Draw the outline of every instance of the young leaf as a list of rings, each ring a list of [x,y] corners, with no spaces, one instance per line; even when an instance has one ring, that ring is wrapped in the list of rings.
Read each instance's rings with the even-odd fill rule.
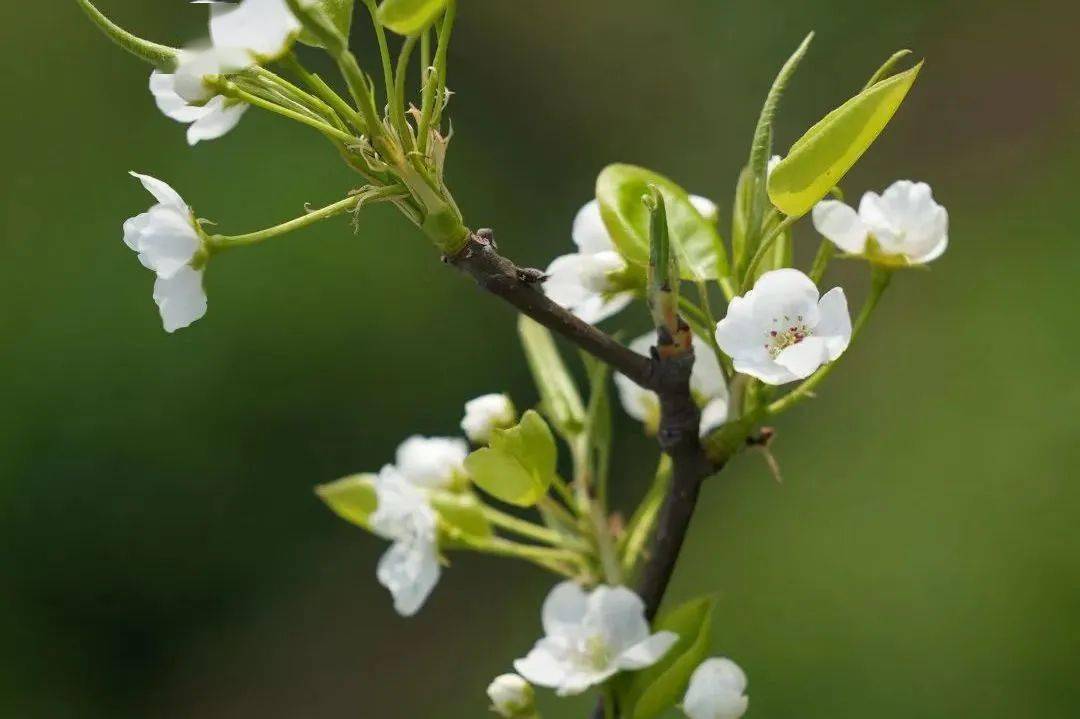
[[[659,662],[651,667],[631,675],[629,681],[620,689],[621,703],[626,716],[632,719],[652,719],[677,703],[684,695],[692,673],[707,656],[710,645],[710,631],[715,599],[711,597],[703,597],[688,602],[676,608],[659,619],[654,626],[655,631],[669,630],[679,635],[679,640]]]
[[[546,422],[532,409],[525,413],[517,426],[506,430],[494,430],[489,447],[478,449],[466,458],[465,467],[474,483],[496,498],[513,505],[525,507],[532,506],[546,494],[555,476],[557,455],[554,438]]]
[[[393,31],[402,35],[415,35],[424,30],[436,20],[445,8],[448,0],[384,0],[378,10],[377,17],[380,23]]]
[[[312,4],[322,11],[343,37],[348,38],[351,29],[355,0],[319,0]],[[299,41],[310,46],[322,48],[326,46],[313,31],[304,27],[299,37]]]
[[[519,318],[518,329],[527,360],[541,399],[541,409],[563,437],[572,437],[582,430],[585,420],[585,409],[577,388],[557,349],[551,333],[542,325],[523,315]]]
[[[122,48],[130,53],[164,71],[170,71],[176,69],[179,53],[178,49],[144,40],[132,34],[115,24],[104,15],[88,0],[76,0],[87,15],[102,32]]]
[[[642,197],[649,192],[649,185],[655,185],[663,196],[666,206],[671,246],[675,253],[681,278],[691,280],[713,279],[728,272],[727,256],[715,225],[702,216],[691,203],[687,192],[669,179],[644,168],[623,164],[607,166],[600,174],[596,184],[596,195],[605,225],[620,254],[633,265],[648,266],[650,258],[650,212],[642,202]]]
[[[731,234],[732,250],[732,260],[737,268],[746,261],[746,243],[753,206],[753,192],[755,185],[752,171],[748,164],[741,170],[737,183],[733,205]]]
[[[441,520],[455,531],[466,535],[471,539],[485,540],[493,535],[492,525],[484,515],[482,505],[472,493],[433,492],[431,496],[431,504]]]
[[[356,474],[316,487],[316,493],[337,515],[349,522],[370,530],[369,517],[377,509],[378,501],[374,486],[375,476],[371,474]]]
[[[769,176],[768,191],[772,203],[788,216],[799,217],[806,213],[829,192],[877,138],[904,100],[922,67],[921,62],[914,68],[881,81],[852,98],[827,115],[793,144],[790,151]]]

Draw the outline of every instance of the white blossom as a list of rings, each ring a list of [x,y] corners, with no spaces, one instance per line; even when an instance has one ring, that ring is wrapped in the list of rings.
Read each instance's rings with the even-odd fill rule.
[[[405,478],[414,485],[427,489],[445,489],[451,487],[457,479],[465,475],[464,461],[469,452],[468,444],[463,439],[451,438],[412,436],[404,441],[397,449],[395,459],[396,467]]]
[[[726,421],[728,413],[728,392],[722,369],[712,348],[695,335],[693,341],[695,360],[690,380],[692,395],[702,411],[700,432],[703,436]],[[627,414],[643,423],[649,433],[655,433],[659,426],[660,414],[659,398],[655,392],[642,387],[620,373],[616,373],[614,378],[621,403]],[[656,343],[656,332],[650,332],[629,343],[629,349],[649,357],[651,347]]]
[[[293,14],[284,0],[242,0],[238,3],[216,2],[201,2],[211,6],[210,35],[215,46],[223,48],[240,48],[250,52],[259,62],[267,62],[277,59],[287,52],[301,32],[302,24]]]
[[[518,673],[533,684],[554,688],[559,696],[579,694],[592,686],[600,684],[618,672],[638,670],[651,666],[661,659],[679,638],[674,632],[664,631],[652,634],[644,615],[645,605],[635,593],[624,587],[599,586],[587,595],[578,584],[569,581],[558,584],[548,595],[542,608],[542,622],[545,635],[524,658],[516,661],[514,666]]]
[[[465,415],[461,423],[461,427],[471,441],[476,445],[486,444],[490,439],[493,430],[506,428],[513,425],[517,416],[516,410],[510,398],[504,394],[488,394],[476,398],[466,403],[465,408]]]
[[[393,596],[395,610],[403,616],[412,616],[420,609],[437,583],[440,573],[437,539],[437,515],[430,505],[426,492],[414,484],[395,467],[388,465],[381,470],[375,481],[377,508],[370,518],[372,531],[393,543],[380,559],[377,569],[377,579]]]
[[[199,141],[219,138],[235,127],[249,105],[219,95],[203,81],[204,77],[236,72],[250,65],[250,58],[245,53],[218,49],[186,50],[181,53],[177,70],[171,74],[155,70],[151,75],[149,86],[159,110],[169,118],[188,125],[187,138],[189,145],[196,145]]]
[[[487,694],[491,702],[492,711],[505,719],[517,719],[533,713],[535,694],[531,685],[518,674],[508,673],[496,677],[487,688]]]
[[[872,259],[899,258],[903,263],[920,264],[930,262],[943,254],[948,244],[948,214],[945,208],[934,201],[930,186],[925,183],[901,180],[894,183],[880,196],[870,191],[863,195],[857,212],[845,203],[835,200],[823,200],[812,209],[814,227],[824,236],[846,252],[859,255],[870,255]],[[867,246],[872,238],[875,246]]]
[[[846,349],[851,339],[852,329],[845,295],[841,288],[834,288],[819,298],[819,290],[806,275],[796,269],[786,268],[764,273],[746,295],[734,298],[729,305],[727,315],[716,326],[716,339],[719,347],[732,358],[735,370],[772,385],[778,385],[807,377],[823,364],[837,359]]]
[[[132,173],[159,202],[146,212],[124,222],[124,243],[138,254],[140,262],[157,274],[153,297],[158,306],[165,330],[170,333],[188,326],[203,316],[207,308],[207,300],[202,284],[202,270],[193,267],[193,262],[202,247],[202,238],[190,209],[177,192],[167,184],[154,177]]]
[[[683,710],[690,719],[740,719],[745,713],[748,707],[748,699],[745,693],[747,682],[746,675],[736,663],[726,658],[711,658],[699,665],[692,675],[683,703]]]

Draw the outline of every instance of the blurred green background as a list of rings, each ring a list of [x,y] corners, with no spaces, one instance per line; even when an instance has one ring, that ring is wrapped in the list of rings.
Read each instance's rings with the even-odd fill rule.
[[[24,719],[105,718],[483,717],[485,685],[537,638],[539,603],[552,580],[526,566],[460,555],[419,617],[402,621],[372,574],[383,543],[337,520],[312,496],[312,485],[353,471],[376,469],[408,433],[454,434],[464,400],[487,391],[509,390],[524,407],[535,401],[509,312],[442,265],[420,236],[387,208],[367,211],[355,236],[343,219],[215,261],[207,276],[211,310],[204,320],[172,337],[162,332],[150,295],[153,278],[121,243],[120,223],[151,203],[126,172],[134,168],[164,178],[227,233],[257,229],[339,197],[358,182],[314,133],[252,111],[229,137],[188,150],[181,127],[158,114],[146,89],[148,69],[108,44],[70,2],[3,4],[3,231],[0,263],[0,716]],[[449,177],[470,224],[495,227],[501,248],[522,263],[542,266],[568,249],[570,222],[604,163],[624,160],[654,167],[727,207],[761,101],[776,69],[809,28],[819,35],[780,109],[778,149],[858,88],[892,50],[909,46],[928,64],[900,114],[843,185],[851,198],[900,178],[927,180],[952,215],[950,251],[928,272],[905,272],[823,396],[782,418],[776,449],[785,482],[775,483],[758,455],[744,455],[707,489],[670,598],[720,591],[714,651],[739,660],[750,676],[751,718],[1076,717],[1080,701],[1080,575],[1077,351],[1080,250],[1072,228],[1080,168],[1074,34],[1080,14],[1075,3],[638,0],[464,0],[452,58],[454,128]],[[100,0],[101,9],[144,36],[179,45],[199,36],[205,12],[180,1]],[[621,415],[615,497],[626,509],[643,489],[656,450]],[[838,262],[827,279],[862,297],[866,268]],[[587,702],[546,703],[549,717],[584,717]],[[647,320],[639,308],[612,326],[642,332]],[[817,245],[811,228],[795,235],[803,260]],[[357,46],[371,47],[367,26],[357,26]]]

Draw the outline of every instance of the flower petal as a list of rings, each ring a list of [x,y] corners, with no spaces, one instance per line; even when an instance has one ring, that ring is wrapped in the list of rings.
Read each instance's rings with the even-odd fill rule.
[[[171,206],[158,204],[147,213],[148,219],[139,236],[137,249],[140,255],[140,261],[147,267],[153,270],[161,277],[168,278],[190,263],[200,246],[201,241],[186,211],[182,213]]]
[[[451,484],[456,476],[464,474],[464,461],[469,452],[468,444],[462,439],[452,438],[412,436],[404,441],[396,450],[396,465],[401,474],[414,485],[428,489],[441,489]]]
[[[804,379],[814,372],[823,364],[829,361],[829,353],[826,341],[821,337],[809,337],[798,343],[790,346],[781,351],[775,359],[776,363],[790,372],[797,379]]]
[[[703,437],[713,430],[723,425],[727,420],[729,410],[728,403],[728,399],[725,397],[709,401],[701,411],[701,418],[699,427],[699,434]]]
[[[185,266],[169,278],[158,277],[154,286],[153,297],[158,306],[165,330],[170,333],[189,326],[205,315],[207,308],[207,299],[202,283],[202,271],[193,269],[189,266]]]
[[[702,196],[692,195],[689,198],[691,203],[698,212],[703,218],[712,223],[718,222],[719,218],[719,210],[717,205],[711,200]]]
[[[300,32],[301,25],[289,9],[285,0],[243,0],[237,4],[215,2],[206,4],[211,4],[210,35],[216,47],[242,48],[251,52],[264,61],[275,59],[286,52]]]
[[[658,662],[671,648],[678,641],[679,637],[676,633],[669,631],[661,631],[632,646],[621,653],[616,661],[619,669],[633,671],[646,668]]]
[[[552,688],[557,687],[562,683],[566,675],[565,665],[560,660],[550,649],[550,644],[549,640],[541,639],[525,657],[514,662],[514,670],[531,683],[540,686]]]
[[[410,541],[395,542],[380,559],[376,573],[378,581],[390,591],[394,600],[394,608],[400,615],[408,617],[416,614],[430,595],[437,583],[440,575],[437,549],[433,537],[417,537]]]
[[[585,622],[588,627],[599,631],[609,651],[614,654],[618,654],[648,638],[650,629],[644,615],[645,610],[644,603],[638,595],[629,589],[621,586],[613,587],[602,585],[594,589],[588,598],[588,608]]]
[[[699,665],[692,675],[683,703],[683,708],[689,719],[738,719],[744,715],[748,707],[748,699],[744,694],[747,684],[746,676],[739,666],[727,658],[712,658]]]
[[[572,230],[572,240],[579,249],[581,253],[588,254],[615,250],[614,244],[603,222],[598,201],[594,199],[585,204],[577,213],[574,220]]]
[[[587,596],[582,588],[573,581],[564,581],[555,586],[549,593],[544,602],[541,614],[544,633],[550,636],[564,636],[573,632],[584,620],[587,609]]]
[[[246,103],[231,103],[223,96],[214,96],[203,109],[204,113],[189,126],[187,133],[187,142],[192,146],[203,140],[210,140],[222,137],[235,127],[249,107]]]
[[[801,271],[791,268],[784,268],[764,273],[755,283],[753,290],[748,295],[752,295],[754,321],[763,332],[772,328],[774,323],[783,323],[790,320],[801,321],[807,326],[812,327],[816,325],[818,318],[817,303],[819,299],[819,291],[811,279]]]
[[[829,361],[836,360],[846,349],[850,343],[852,332],[852,326],[845,294],[842,288],[837,287],[824,294],[818,304],[820,317],[818,323],[813,330],[815,336],[825,340],[827,348]]]
[[[163,73],[156,70],[150,76],[149,87],[159,110],[168,117],[179,122],[192,123],[204,114],[203,108],[190,104],[175,91],[175,75]]]
[[[816,204],[812,211],[813,224],[818,232],[844,251],[853,254],[860,254],[864,253],[867,237],[867,229],[857,212],[845,203],[834,200],[825,200]]]
[[[770,385],[782,385],[800,378],[770,358],[767,353],[763,352],[761,356],[753,357],[733,358],[733,366],[736,371],[750,376]]]
[[[146,190],[155,197],[159,203],[168,205],[184,212],[189,212],[188,206],[177,192],[170,186],[166,183],[151,176],[137,173],[133,171],[128,174],[138,179]]]

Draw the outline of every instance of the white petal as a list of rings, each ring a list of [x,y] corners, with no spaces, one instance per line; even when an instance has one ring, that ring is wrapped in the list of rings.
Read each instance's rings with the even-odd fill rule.
[[[690,719],[739,719],[747,711],[748,699],[744,694],[747,684],[746,675],[732,660],[721,658],[712,658],[702,663],[693,673],[683,703],[683,710]]]
[[[522,676],[531,683],[540,686],[552,688],[557,687],[561,684],[566,676],[566,665],[550,650],[550,641],[541,639],[526,657],[514,661],[514,669]]]
[[[377,508],[369,520],[373,532],[387,539],[395,541],[406,541],[415,536],[425,536],[435,533],[436,518],[430,506],[427,496],[422,490],[412,483],[393,465],[387,465],[381,469],[375,481],[375,488],[377,499]]]
[[[616,373],[614,378],[621,405],[626,413],[631,417],[645,424],[650,431],[654,432],[658,428],[660,411],[659,398],[655,392],[643,388],[628,378],[621,374]]]
[[[578,666],[573,667],[564,678],[555,694],[560,697],[574,696],[582,693],[591,687],[601,684],[615,674],[619,670],[614,664],[604,669],[598,670],[590,667]]]
[[[175,75],[163,73],[156,70],[151,74],[149,86],[158,109],[169,118],[185,123],[193,122],[203,115],[204,111],[201,107],[191,105],[175,91]]]
[[[237,47],[218,46],[209,49],[184,52],[173,77],[173,89],[182,98],[191,103],[199,104],[210,100],[216,92],[203,81],[206,76],[232,74],[244,69],[252,64],[253,60],[248,52]]]
[[[613,316],[629,305],[634,298],[633,292],[622,292],[606,298],[601,296],[594,295],[570,308],[573,314],[586,323],[595,324]]]
[[[763,341],[768,332],[766,327],[760,327],[754,316],[752,292],[743,297],[734,297],[729,305],[726,316],[718,322],[715,333],[717,344],[723,352],[734,359],[742,357],[755,357],[761,354]]]
[[[230,48],[242,48],[251,52],[264,61],[275,59],[287,51],[299,33],[301,25],[289,9],[285,0],[243,0],[237,5],[218,2],[211,3],[210,33],[215,46]]]
[[[150,213],[146,212],[138,215],[125,221],[123,227],[123,241],[132,250],[138,252],[142,235],[149,227],[152,221]]]
[[[698,212],[704,218],[711,223],[715,223],[719,221],[719,211],[717,205],[711,200],[702,196],[692,195],[689,198],[691,203]]]
[[[556,258],[550,263],[545,272],[548,278],[544,283],[544,292],[553,301],[565,308],[571,308],[581,303],[594,294],[585,287],[582,282],[582,274],[587,255],[577,253],[560,256]]]
[[[414,436],[409,438],[398,447],[396,454],[396,464],[398,469],[405,478],[417,486],[429,489],[445,488],[452,483],[456,476],[464,473],[463,463],[469,452],[468,444],[463,440],[455,438],[430,438]]]
[[[587,609],[587,596],[579,585],[571,581],[564,581],[555,586],[549,593],[543,604],[541,615],[544,632],[550,636],[564,636],[574,632],[584,620]]]
[[[185,266],[170,278],[157,278],[154,286],[153,297],[158,306],[165,330],[170,333],[189,326],[205,315],[207,308],[207,300],[202,283],[202,271]]]
[[[518,674],[508,673],[496,677],[489,685],[486,692],[495,712],[506,719],[511,719],[522,716],[534,706],[534,692],[532,686]]]
[[[819,293],[817,287],[809,277],[800,271],[792,268],[784,268],[764,273],[755,283],[753,290],[749,294],[753,294],[753,314],[755,322],[763,331],[772,326],[774,322],[782,323],[789,320],[796,320],[801,317],[804,324],[810,327],[815,326],[818,320],[818,307]]]
[[[517,416],[516,410],[510,398],[504,394],[487,394],[469,401],[465,406],[465,415],[461,423],[462,428],[468,438],[475,444],[485,444],[490,440],[493,430],[508,427],[514,424]]]
[[[224,96],[216,96],[208,102],[204,109],[204,113],[189,126],[187,134],[187,142],[192,146],[203,140],[210,140],[219,138],[226,134],[236,126],[249,107],[246,103],[229,102]]]
[[[690,380],[690,386],[695,398],[701,401],[727,397],[727,388],[723,373],[716,354],[711,346],[694,334],[693,341],[695,360]]]
[[[725,397],[709,401],[701,411],[701,416],[699,434],[703,437],[713,430],[723,425],[727,420],[729,409],[729,400]]]
[[[593,590],[588,599],[588,607],[586,615],[586,624],[591,628],[599,631],[609,651],[617,655],[648,638],[650,629],[644,615],[644,603],[638,595],[625,587],[611,587],[602,585]]]
[[[594,199],[585,204],[577,213],[574,220],[572,230],[572,240],[579,249],[581,253],[588,254],[615,250],[614,245],[603,222],[598,201]]]
[[[624,263],[616,253],[608,253],[618,259],[613,262],[611,257],[606,254],[592,255],[577,253],[555,258],[544,273],[549,276],[544,285],[544,292],[550,299],[573,313],[585,322],[596,323],[613,315],[627,306],[633,299],[632,292],[622,292],[607,297],[586,285],[586,280],[595,283],[598,276],[602,278],[604,272],[621,267]]]
[[[929,251],[925,255],[910,258],[912,262],[919,263],[927,263],[936,259],[942,255],[946,250],[948,246],[948,238],[947,234],[943,234],[937,244]]]
[[[142,263],[163,278],[168,278],[190,263],[200,246],[201,241],[187,213],[182,213],[171,206],[158,204],[145,215],[149,218],[139,236],[137,249]]]
[[[782,385],[800,378],[768,357],[767,353],[763,353],[761,357],[733,358],[733,366],[737,372],[748,375],[770,385]]]
[[[837,287],[824,294],[819,302],[819,313],[820,317],[818,323],[813,329],[814,335],[826,341],[829,362],[837,359],[846,349],[850,342],[852,334],[852,326],[845,294],[842,288]]]
[[[802,379],[806,378],[829,360],[829,353],[826,341],[822,338],[816,336],[807,338],[782,350],[775,359],[776,363],[787,370],[797,379]]]
[[[818,232],[844,251],[853,254],[860,254],[864,252],[867,238],[867,229],[856,211],[845,203],[834,200],[824,200],[816,204],[812,211],[813,224]]]
[[[393,597],[395,610],[402,616],[412,616],[418,612],[436,585],[440,574],[436,545],[433,538],[418,538],[408,542],[402,541],[396,542],[384,553],[379,562],[376,573],[378,581],[390,591]]]
[[[661,631],[630,647],[620,654],[616,661],[619,669],[631,671],[639,670],[651,666],[660,660],[679,639],[678,635],[669,631]]]
[[[188,206],[177,192],[170,186],[166,183],[151,176],[137,173],[132,171],[130,174],[141,182],[145,189],[152,194],[159,203],[171,206],[181,211],[188,212],[189,210]]]

